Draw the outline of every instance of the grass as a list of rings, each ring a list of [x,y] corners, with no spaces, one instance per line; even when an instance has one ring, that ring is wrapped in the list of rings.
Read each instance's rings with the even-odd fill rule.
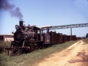
[[[48,48],[40,50],[37,50],[27,54],[24,54],[17,56],[10,57],[8,56],[4,53],[0,54],[0,66],[33,66],[35,62],[36,63],[37,63],[44,59],[44,58],[49,56],[50,54],[61,51],[62,50],[76,42],[77,41],[69,41],[71,42],[67,42],[62,44],[54,45]]]
[[[88,44],[88,38],[82,40],[84,41],[84,42]]]

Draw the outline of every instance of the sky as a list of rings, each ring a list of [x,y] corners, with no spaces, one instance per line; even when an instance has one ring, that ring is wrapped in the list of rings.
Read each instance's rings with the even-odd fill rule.
[[[22,12],[23,18],[20,20],[23,20],[25,25],[31,24],[29,25],[35,25],[39,27],[44,26],[50,25],[55,26],[60,25],[75,24],[84,23],[88,23],[88,0],[8,0],[9,5],[10,4],[14,4],[16,6],[14,7],[19,7],[21,14]],[[0,9],[0,34],[11,34],[13,30],[15,33],[15,25],[18,24],[19,24],[20,19],[17,17],[12,16],[11,13],[7,10]],[[85,27],[81,28],[73,28],[72,30],[72,34],[77,36],[80,37],[78,36],[82,37],[87,35],[85,34],[88,33],[88,27]],[[52,30],[55,31],[65,34],[70,35],[70,28],[68,29],[64,29]]]

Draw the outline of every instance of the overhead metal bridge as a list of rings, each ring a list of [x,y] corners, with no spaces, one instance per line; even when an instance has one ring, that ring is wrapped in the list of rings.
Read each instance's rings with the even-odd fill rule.
[[[40,28],[45,30],[48,29],[50,30],[55,29],[62,29],[73,28],[86,27],[88,27],[88,23],[82,23],[80,24],[74,24],[64,25],[52,26],[48,26],[42,27]]]
[[[49,30],[48,31],[50,30],[59,29],[66,29],[70,28],[71,36],[72,34],[72,28],[77,28],[84,27],[88,27],[88,23],[81,23],[79,24],[73,24],[65,25],[53,26],[49,26],[41,27],[41,29],[45,30]]]

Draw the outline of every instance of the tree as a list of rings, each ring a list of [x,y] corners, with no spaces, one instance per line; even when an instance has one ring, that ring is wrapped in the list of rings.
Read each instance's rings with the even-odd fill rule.
[[[88,38],[88,32],[86,35],[86,38]]]

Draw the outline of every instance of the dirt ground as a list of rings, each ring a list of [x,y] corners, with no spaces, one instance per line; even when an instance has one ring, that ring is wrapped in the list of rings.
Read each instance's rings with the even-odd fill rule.
[[[42,61],[41,62],[36,64],[35,66],[88,66],[88,44],[85,43],[81,40],[79,41],[78,42],[74,44],[62,51],[57,53],[55,53],[46,58]]]

